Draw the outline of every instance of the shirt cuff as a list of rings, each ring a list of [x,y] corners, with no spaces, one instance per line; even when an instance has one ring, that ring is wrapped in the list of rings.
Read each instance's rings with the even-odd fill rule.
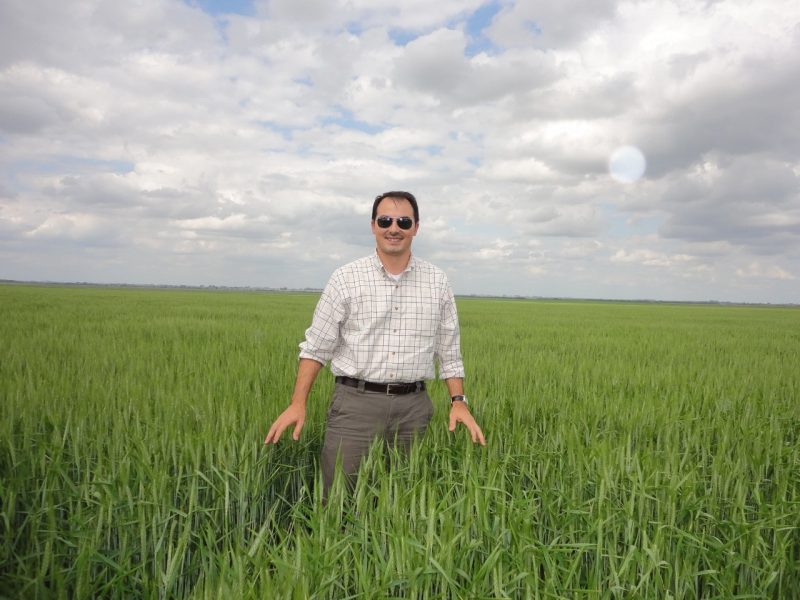
[[[452,364],[444,365],[440,365],[440,379],[460,378],[464,379],[465,373],[463,363],[454,363]]]
[[[299,355],[299,359],[309,359],[314,360],[318,362],[324,366],[328,363],[329,359],[322,356],[314,353],[305,349],[301,349]]]

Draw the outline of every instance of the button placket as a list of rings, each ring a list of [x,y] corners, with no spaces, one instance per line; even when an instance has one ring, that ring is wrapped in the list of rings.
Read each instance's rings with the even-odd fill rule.
[[[391,303],[392,307],[390,321],[390,327],[391,335],[389,341],[388,361],[388,366],[391,371],[388,375],[390,381],[395,381],[397,378],[396,370],[398,369],[397,356],[397,352],[391,348],[396,348],[396,337],[399,332],[400,306],[398,297],[400,286],[398,282],[393,281],[393,287],[391,291]]]

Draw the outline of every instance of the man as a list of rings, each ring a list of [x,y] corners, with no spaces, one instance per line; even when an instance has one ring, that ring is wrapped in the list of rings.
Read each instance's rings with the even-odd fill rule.
[[[338,456],[351,486],[360,463],[377,436],[407,452],[414,437],[424,432],[433,414],[433,407],[423,380],[435,377],[434,364],[435,359],[451,396],[449,430],[453,432],[460,421],[467,429],[474,443],[485,445],[484,435],[471,414],[463,389],[464,370],[460,350],[460,334],[454,298],[445,274],[434,266],[411,255],[411,244],[419,229],[419,212],[416,199],[411,193],[395,191],[379,195],[373,203],[371,228],[376,240],[376,253],[348,264],[335,271],[323,291],[301,348],[298,371],[290,405],[273,423],[265,439],[265,444],[277,443],[285,430],[293,425],[292,439],[298,440],[305,421],[307,397],[320,370],[328,361],[336,382],[329,412],[321,459],[325,494],[330,489]]]

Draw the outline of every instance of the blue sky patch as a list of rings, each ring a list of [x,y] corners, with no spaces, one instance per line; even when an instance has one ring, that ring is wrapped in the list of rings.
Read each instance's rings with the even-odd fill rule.
[[[354,118],[352,114],[348,111],[341,111],[339,115],[325,117],[321,120],[322,126],[333,125],[337,125],[344,128],[358,131],[370,134],[376,134],[386,130],[385,126],[371,124]]]
[[[15,161],[14,168],[19,171],[24,172],[49,173],[67,173],[71,174],[88,173],[113,173],[122,174],[134,171],[135,167],[134,162],[122,160],[108,160],[92,158],[68,157],[54,157],[49,160],[27,160]]]
[[[465,22],[465,32],[469,38],[466,53],[469,57],[483,52],[490,54],[500,50],[483,33],[484,29],[490,25],[493,19],[500,11],[502,7],[502,3],[498,1],[492,1],[481,6],[468,17]]]
[[[215,16],[219,16],[227,14],[238,14],[248,16],[253,16],[255,12],[252,0],[186,0],[187,5],[198,7],[208,14]]]
[[[286,140],[291,140],[293,135],[294,128],[287,126],[281,125],[272,121],[257,121],[258,125],[275,132],[279,134]]]
[[[403,29],[391,28],[388,33],[391,40],[398,46],[404,46],[413,41],[419,36],[419,32]]]
[[[543,31],[541,27],[537,22],[532,20],[525,21],[525,28],[531,33],[535,35],[542,35]]]

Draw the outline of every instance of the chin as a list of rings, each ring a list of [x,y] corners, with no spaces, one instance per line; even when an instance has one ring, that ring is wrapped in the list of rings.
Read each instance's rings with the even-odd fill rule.
[[[393,254],[402,254],[407,248],[404,246],[384,246],[382,249],[384,253],[392,255]]]

